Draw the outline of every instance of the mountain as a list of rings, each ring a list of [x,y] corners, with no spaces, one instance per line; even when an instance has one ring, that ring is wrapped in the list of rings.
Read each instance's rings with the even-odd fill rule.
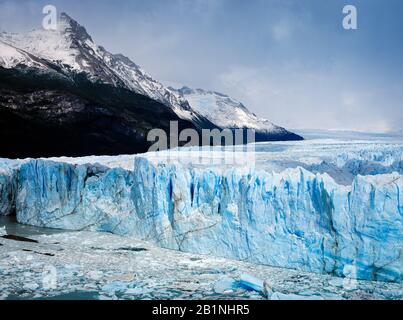
[[[58,30],[35,30],[25,33],[0,32],[0,157],[13,157],[76,156],[146,152],[151,144],[146,138],[148,131],[157,127],[169,133],[169,122],[175,120],[179,122],[179,129],[192,128],[199,132],[203,129],[222,128],[210,120],[208,111],[191,107],[185,95],[162,84],[154,79],[128,58],[120,54],[112,54],[101,46],[96,45],[86,29],[66,14],[62,13],[58,22]],[[257,135],[257,140],[295,139],[294,136],[273,134],[273,130],[271,134]]]
[[[63,13],[58,21],[58,31],[36,30],[21,34],[0,32],[0,157],[21,158],[25,157],[74,156],[132,153],[146,152],[151,144],[146,138],[150,129],[159,128],[168,133],[170,121],[178,121],[179,129],[191,128],[199,131],[203,128],[216,128],[212,123],[192,110],[186,100],[154,80],[139,67],[127,58],[119,54],[115,55],[96,45],[85,29],[67,15]]]
[[[190,103],[191,108],[206,118],[220,128],[237,129],[254,129],[256,132],[256,141],[289,140],[303,140],[303,138],[281,127],[275,125],[268,120],[258,117],[247,109],[242,103],[224,94],[212,91],[207,91],[200,89],[193,89],[186,87],[176,90],[170,87]]]
[[[0,66],[7,68],[12,68],[18,65],[22,64],[26,66],[32,67],[36,67],[40,68],[45,69],[47,68],[46,64],[39,59],[32,55],[22,50],[16,48],[1,41],[0,42]]]
[[[146,96],[172,108],[182,119],[186,119],[203,124],[204,119],[192,110],[186,100],[176,94],[154,79],[128,58],[121,54],[113,54],[107,51],[101,46],[96,45],[84,27],[79,24],[65,13],[61,13],[57,31],[49,30],[35,30],[25,33],[0,33],[0,41],[22,50],[40,58],[51,61],[66,71],[78,73],[85,72],[91,80],[125,88]]]
[[[46,70],[40,71],[36,68],[21,66],[10,69],[0,68],[0,157],[15,158],[64,156],[103,155],[111,155],[141,153],[148,151],[152,143],[147,141],[147,134],[151,129],[159,128],[168,133],[170,121],[178,121],[179,130],[190,128],[199,130],[192,121],[180,119],[174,111],[159,102],[121,87],[90,81],[84,74],[70,75],[66,76],[54,66],[48,65]]]

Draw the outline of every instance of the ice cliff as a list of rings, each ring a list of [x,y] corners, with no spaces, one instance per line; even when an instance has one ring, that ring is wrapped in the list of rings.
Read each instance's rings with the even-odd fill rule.
[[[0,167],[0,216],[5,215],[9,215],[15,212],[15,200],[17,185],[16,175],[16,171],[10,168],[4,168]]]
[[[165,248],[221,256],[263,264],[372,280],[400,281],[403,265],[401,254],[403,234],[402,219],[402,193],[403,183],[399,172],[365,176],[356,175],[350,185],[339,184],[327,173],[313,173],[301,167],[285,169],[279,172],[256,169],[249,172],[235,168],[219,171],[212,168],[201,168],[171,164],[156,164],[144,158],[134,158],[134,169],[112,168],[101,165],[87,164],[73,164],[43,160],[26,161],[18,170],[18,185],[15,202],[18,222],[32,225],[75,230],[89,229],[125,235],[134,235],[153,242]],[[10,185],[15,186],[8,176],[0,174],[1,213],[10,212]]]

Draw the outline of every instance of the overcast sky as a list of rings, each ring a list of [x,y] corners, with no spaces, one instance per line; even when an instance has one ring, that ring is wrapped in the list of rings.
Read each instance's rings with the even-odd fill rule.
[[[241,101],[253,112],[287,128],[301,128],[344,129],[379,132],[403,130],[403,0],[326,0],[141,0],[123,1],[89,0],[32,1],[26,0],[0,0],[0,30],[18,32],[41,27],[42,7],[46,4],[54,4],[60,12],[64,11],[86,27],[96,43],[102,45],[112,52],[125,54],[151,74],[155,78],[166,83],[214,90],[228,94]],[[342,9],[345,4],[354,4],[358,11],[358,30],[344,31],[342,24],[343,16]]]

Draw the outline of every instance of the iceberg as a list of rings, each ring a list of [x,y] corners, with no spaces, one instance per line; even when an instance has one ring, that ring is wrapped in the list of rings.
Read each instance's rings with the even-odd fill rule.
[[[317,152],[313,154],[321,159],[312,159],[309,150],[304,156],[291,154],[281,156],[288,145],[269,144],[277,151],[262,153],[255,168],[194,166],[156,161],[150,154],[124,158],[135,164],[131,170],[128,165],[111,165],[111,158],[62,159],[50,159],[27,160],[20,164],[16,174],[15,207],[18,221],[24,224],[61,229],[99,231],[138,237],[162,247],[191,253],[212,255],[267,265],[369,280],[400,281],[403,268],[402,254],[402,192],[403,184],[397,164],[401,163],[401,145],[376,148],[372,145],[367,153],[363,151],[366,147],[361,145],[357,154],[336,153],[336,147],[327,149],[327,158]],[[358,164],[365,163],[372,168],[383,167],[381,172],[372,171],[366,176],[346,171],[352,168],[357,172],[363,168]],[[273,157],[282,158],[288,166],[291,158],[299,164],[285,168],[277,166]],[[308,169],[323,164],[326,159],[326,166],[332,165],[329,173]],[[2,196],[1,208],[9,206],[8,196]],[[348,173],[341,183],[334,178],[339,174]]]
[[[240,280],[240,285],[250,290],[254,290],[260,292],[264,292],[265,285],[263,280],[257,278],[251,275],[247,274],[242,274]]]

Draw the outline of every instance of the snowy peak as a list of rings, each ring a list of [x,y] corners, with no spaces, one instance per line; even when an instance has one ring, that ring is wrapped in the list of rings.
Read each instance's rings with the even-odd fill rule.
[[[107,51],[104,47],[96,45],[84,27],[65,13],[61,13],[57,30],[35,30],[25,33],[0,33],[0,40],[9,45],[27,52],[39,58],[44,59],[59,66],[67,72],[84,73],[93,81],[98,81],[127,89],[146,96],[163,104],[175,111],[180,118],[197,121],[202,117],[191,109],[187,101],[155,80],[141,68],[127,57],[121,54],[113,54]],[[17,63],[12,63],[7,57],[7,65],[4,61],[0,65],[6,67],[14,67]],[[29,59],[19,59],[22,64]],[[3,50],[0,50],[0,58],[3,54]],[[25,63],[29,66],[33,64]]]
[[[32,67],[40,67],[40,68],[44,67],[42,63],[37,59],[24,51],[19,49],[0,41],[0,53],[1,51],[0,60],[0,66],[7,68],[12,68],[16,66],[21,64],[26,65]]]
[[[85,73],[89,80],[127,89],[134,92],[148,97],[161,103],[171,109],[182,119],[192,121],[198,128],[250,128],[262,133],[270,140],[279,139],[293,140],[301,138],[295,135],[291,136],[288,131],[273,124],[268,120],[259,118],[248,110],[242,103],[226,95],[217,92],[198,89],[184,88],[177,90],[166,87],[154,79],[139,66],[127,57],[121,54],[112,54],[103,47],[96,44],[85,28],[65,13],[61,13],[57,30],[35,30],[25,33],[0,33],[1,48],[0,53],[0,66],[7,68],[12,68],[20,64],[43,69],[47,69],[49,65],[55,65],[66,74]]]
[[[58,30],[35,30],[25,33],[6,33],[4,32],[0,34],[0,40],[10,45],[25,51],[39,58],[47,60],[62,66],[65,65],[78,70],[80,66],[76,63],[76,58],[79,54],[79,51],[73,47],[70,35],[66,30],[70,30],[71,26],[68,21],[64,19],[60,19],[58,22]]]
[[[88,40],[89,41],[93,42],[91,36],[87,33],[86,29],[73,19],[65,13],[61,13],[60,18],[59,28],[60,28],[62,32],[67,33],[74,37],[76,39],[84,42]]]
[[[201,89],[192,89],[188,87],[184,87],[176,91],[189,101],[191,107],[216,125],[222,128],[229,128],[233,129],[238,128],[247,128],[254,129],[258,132],[275,133],[284,133],[288,131],[275,125],[266,119],[258,118],[255,114],[251,112],[240,102],[224,94],[213,91],[208,91]]]

